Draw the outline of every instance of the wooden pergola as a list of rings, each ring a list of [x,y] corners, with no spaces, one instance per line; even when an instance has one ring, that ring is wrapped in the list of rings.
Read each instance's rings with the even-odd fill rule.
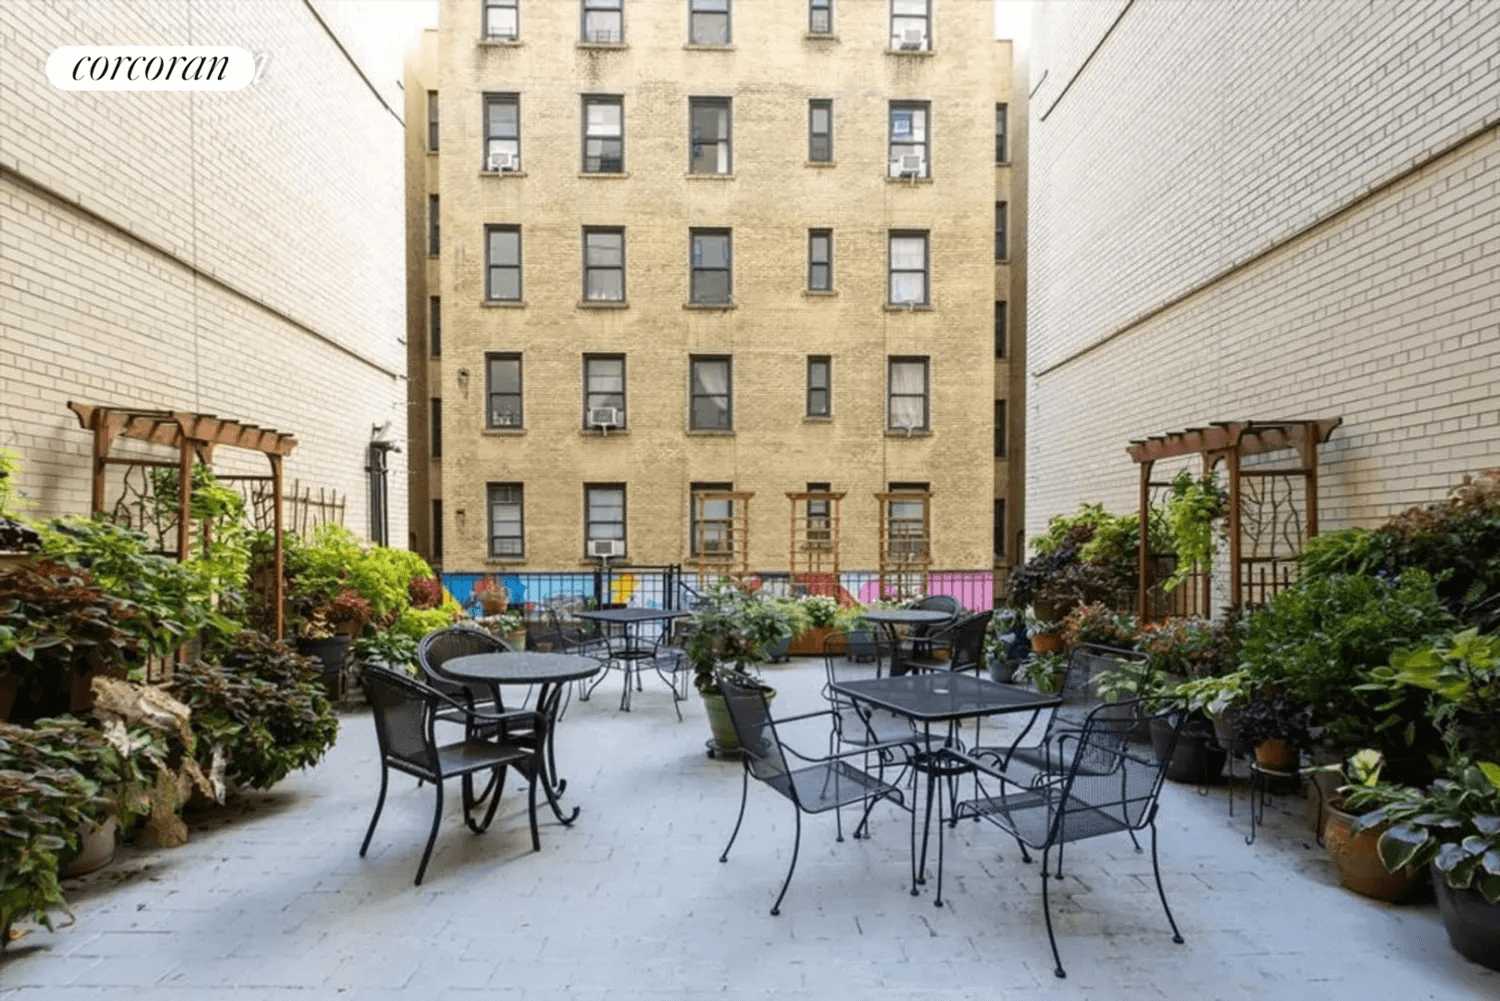
[[[1200,454],[1205,475],[1221,461],[1225,463],[1229,498],[1227,534],[1229,543],[1229,605],[1235,609],[1262,603],[1291,583],[1291,571],[1302,544],[1318,532],[1318,472],[1317,449],[1341,423],[1342,418],[1226,421],[1132,441],[1126,450],[1140,466],[1140,496],[1137,611],[1143,622],[1150,616],[1151,556],[1149,549],[1149,515],[1152,489],[1172,486],[1169,482],[1152,481],[1152,468],[1158,460]],[[1295,464],[1243,466],[1247,457],[1288,449],[1296,451]],[[1210,610],[1207,583],[1200,590],[1199,612]],[[1294,487],[1301,483],[1301,508]],[[1286,488],[1273,496],[1278,481]]]
[[[214,449],[220,445],[259,451],[269,460],[274,512],[274,579],[272,596],[275,637],[280,638],[284,629],[284,568],[282,495],[283,479],[282,460],[298,443],[293,435],[204,413],[111,407],[69,401],[68,407],[77,415],[82,427],[93,432],[91,510],[96,514],[106,510],[106,477],[109,466],[177,468],[178,476],[177,560],[185,560],[190,552],[192,473],[195,460],[211,466]],[[179,454],[175,462],[110,456],[112,446],[120,437],[175,448]]]

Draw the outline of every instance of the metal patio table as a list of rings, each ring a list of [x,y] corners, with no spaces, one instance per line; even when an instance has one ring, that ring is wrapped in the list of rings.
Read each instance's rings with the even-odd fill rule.
[[[620,664],[624,673],[624,684],[620,706],[621,710],[629,711],[632,674],[636,676],[639,685],[639,664],[654,659],[658,654],[657,640],[645,641],[639,628],[648,623],[660,623],[663,633],[672,620],[692,615],[688,610],[638,607],[624,607],[575,612],[577,617],[619,627],[619,635],[607,636],[609,647],[608,660]],[[602,676],[586,689],[580,698],[585,701],[602,680]]]
[[[963,673],[937,672],[837,682],[830,686],[833,691],[855,701],[903,716],[922,725],[924,738],[912,764],[915,770],[927,775],[926,801],[919,862],[916,840],[916,807],[912,811],[912,895],[918,895],[917,883],[923,883],[933,801],[938,777],[952,781],[972,768],[956,751],[961,750],[958,734],[959,724],[965,720],[1017,712],[1038,712],[1062,704],[1062,695],[1043,693]],[[940,836],[936,906],[941,906],[943,840]],[[938,745],[934,745],[933,724],[946,724],[946,732]],[[937,796],[940,828],[944,817],[941,795]]]
[[[929,625],[948,621],[954,617],[948,612],[925,609],[900,608],[898,609],[876,609],[863,612],[860,617],[867,621],[880,627],[885,632],[890,649],[891,672],[895,675],[900,649],[900,640],[898,628],[902,626]],[[879,662],[877,657],[877,678]]]
[[[557,776],[554,748],[555,733],[562,693],[567,683],[591,677],[603,670],[603,663],[593,658],[572,654],[526,651],[472,654],[453,658],[443,663],[443,673],[461,681],[487,685],[494,689],[498,704],[503,704],[497,687],[503,685],[540,685],[535,707],[547,720],[542,759],[541,782],[549,804],[559,822],[568,826],[577,818],[580,808],[576,806],[565,816],[558,800],[567,787],[566,780]]]

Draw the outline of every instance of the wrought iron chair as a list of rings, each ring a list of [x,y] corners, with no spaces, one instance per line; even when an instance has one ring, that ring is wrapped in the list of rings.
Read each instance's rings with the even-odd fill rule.
[[[381,758],[381,786],[375,809],[359,853],[364,858],[384,806],[390,770],[394,769],[435,785],[436,799],[432,825],[414,882],[420,886],[433,849],[443,810],[443,784],[446,779],[461,776],[464,820],[473,833],[483,833],[491,823],[504,787],[504,770],[513,765],[529,779],[529,816],[533,851],[540,849],[536,809],[536,783],[541,770],[540,743],[504,738],[505,726],[523,720],[536,734],[545,731],[545,718],[534,712],[509,712],[504,717],[472,711],[438,690],[402,673],[377,666],[366,666],[363,679],[375,723]],[[465,738],[459,741],[440,745],[434,735],[439,713],[457,713],[466,721]],[[484,794],[474,795],[473,774],[487,770],[493,774]],[[489,797],[482,820],[476,822],[472,813]]]
[[[955,820],[966,816],[987,820],[1012,837],[1020,847],[1024,861],[1032,862],[1028,848],[1042,851],[1042,891],[1045,920],[1058,978],[1065,977],[1050,917],[1048,890],[1050,854],[1055,847],[1058,852],[1057,878],[1061,878],[1061,855],[1064,844],[1110,834],[1126,832],[1141,851],[1134,832],[1150,827],[1152,838],[1152,861],[1157,890],[1177,944],[1183,941],[1166,900],[1159,869],[1155,820],[1159,795],[1172,748],[1159,760],[1149,749],[1134,750],[1127,737],[1134,720],[1117,712],[1117,706],[1108,703],[1093,710],[1078,729],[1057,732],[1044,744],[1049,758],[1044,772],[1057,780],[1021,785],[976,757],[958,755],[974,767],[979,794],[956,805]],[[999,781],[993,793],[986,791],[982,776]]]
[[[720,678],[719,684],[740,745],[743,771],[742,801],[735,827],[719,861],[726,862],[742,823],[752,776],[791,801],[795,809],[796,831],[792,855],[786,877],[770,913],[776,916],[791,880],[800,848],[801,815],[836,810],[845,805],[865,803],[865,819],[876,802],[886,798],[909,810],[901,789],[849,763],[846,758],[867,753],[866,747],[818,758],[808,757],[781,743],[775,725],[831,715],[831,709],[772,720],[762,689]],[[786,752],[808,764],[794,769],[788,762]]]
[[[460,656],[487,653],[513,653],[513,647],[485,630],[470,625],[455,625],[429,632],[418,644],[418,663],[428,684],[472,712],[481,711],[500,717],[506,716],[509,711],[504,704],[498,687],[463,682],[445,673],[442,666],[447,661]],[[438,719],[442,721],[469,724],[468,718],[450,708],[439,710]],[[530,694],[529,686],[522,701],[523,707]],[[526,725],[517,721],[524,731]]]
[[[681,641],[683,635],[675,625],[666,629],[658,642],[648,664],[669,687],[673,695],[673,705],[678,721],[682,721],[680,705],[689,696],[689,683],[693,673]]]
[[[937,659],[930,654],[926,657],[910,656],[904,660],[908,670],[926,671],[939,670],[978,672],[983,666],[983,650],[993,611],[987,610],[963,615],[944,635],[946,639],[932,638],[933,650],[946,646],[948,653],[947,659]]]
[[[960,600],[953,595],[928,595],[910,603],[907,607],[914,610],[938,611],[948,613],[948,621],[913,626],[909,631],[902,646],[902,654],[918,657],[928,657],[935,648],[950,646],[952,639],[952,631],[965,610]]]

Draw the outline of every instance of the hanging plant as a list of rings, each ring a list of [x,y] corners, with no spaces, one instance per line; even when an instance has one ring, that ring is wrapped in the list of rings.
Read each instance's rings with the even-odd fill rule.
[[[1162,585],[1163,591],[1170,593],[1200,570],[1209,568],[1215,552],[1213,522],[1228,510],[1228,494],[1219,486],[1216,473],[1211,471],[1198,480],[1185,470],[1180,470],[1173,479],[1172,492],[1165,505],[1165,518],[1177,559],[1176,570]]]

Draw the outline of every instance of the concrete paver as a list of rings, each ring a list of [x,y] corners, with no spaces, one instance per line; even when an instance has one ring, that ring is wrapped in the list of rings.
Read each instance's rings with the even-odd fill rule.
[[[1168,784],[1159,819],[1163,879],[1186,943],[1174,945],[1156,895],[1149,859],[1118,837],[1069,846],[1064,879],[1052,885],[1055,922],[1068,979],[1053,977],[1036,869],[987,825],[967,823],[947,832],[943,907],[934,907],[931,885],[909,895],[908,817],[882,804],[874,813],[872,839],[835,841],[832,816],[806,817],[796,874],[779,918],[768,914],[789,860],[795,820],[786,801],[753,782],[743,828],[726,865],[717,862],[739,806],[739,763],[706,757],[707,725],[695,695],[677,722],[664,687],[648,684],[624,714],[610,698],[571,703],[557,735],[560,767],[583,814],[571,829],[544,815],[541,852],[530,852],[522,788],[513,775],[493,827],[478,838],[461,825],[454,795],[422,888],[411,883],[431,819],[432,790],[396,775],[367,858],[356,855],[379,786],[373,726],[363,711],[344,713],[339,741],[323,762],[194,825],[191,843],[173,850],[122,850],[113,866],[65,885],[78,920],[53,934],[38,929],[0,957],[0,998],[107,1001],[122,998],[437,998],[446,999],[575,998],[587,1001],[663,1001],[702,996],[791,999],[1138,998],[1419,998],[1446,1001],[1500,996],[1500,978],[1453,953],[1431,902],[1394,908],[1339,889],[1332,865],[1303,822],[1302,798],[1272,796],[1260,840],[1247,847],[1248,809],[1242,789],[1230,817],[1224,789]],[[820,662],[768,667],[781,715],[819,708]],[[818,754],[827,735],[803,733],[797,747]]]

